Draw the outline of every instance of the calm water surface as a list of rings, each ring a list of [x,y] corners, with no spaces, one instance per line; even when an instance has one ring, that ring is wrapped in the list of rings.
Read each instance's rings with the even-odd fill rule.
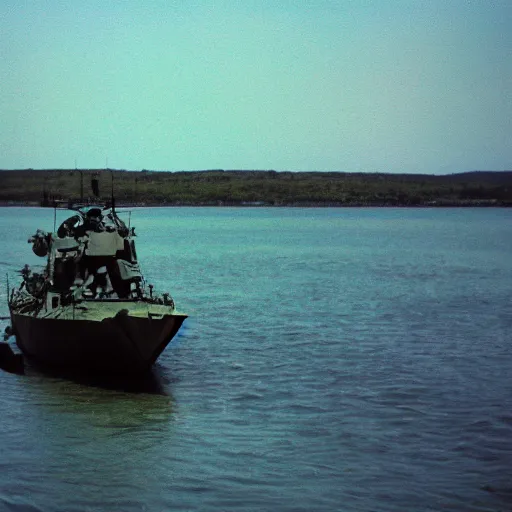
[[[0,510],[47,511],[339,511],[507,511],[512,509],[512,209],[297,209],[163,208],[134,210],[131,220],[138,233],[138,252],[146,277],[161,291],[170,290],[180,309],[190,314],[179,337],[167,348],[150,376],[142,381],[108,382],[49,375],[29,366],[25,377],[0,372]],[[0,211],[0,315],[6,315],[5,273],[13,279],[18,266],[40,263],[25,240],[38,228],[53,229],[53,210],[3,207]]]

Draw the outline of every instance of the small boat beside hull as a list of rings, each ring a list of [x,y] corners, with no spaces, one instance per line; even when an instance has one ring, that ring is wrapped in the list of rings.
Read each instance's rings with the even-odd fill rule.
[[[11,318],[17,344],[23,353],[47,365],[103,372],[126,373],[143,372],[149,369],[178,331],[187,316],[179,314],[163,315],[159,318],[132,316],[128,314],[120,314],[100,320],[55,318],[38,318],[30,315],[13,313]]]

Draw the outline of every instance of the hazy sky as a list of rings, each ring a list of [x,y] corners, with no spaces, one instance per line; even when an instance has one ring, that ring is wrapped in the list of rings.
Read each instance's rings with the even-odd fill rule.
[[[108,164],[111,168],[140,170],[251,169],[445,173],[479,169],[492,170],[512,169],[512,0],[363,0],[261,1],[79,0],[0,0],[0,168],[74,168],[101,168]]]

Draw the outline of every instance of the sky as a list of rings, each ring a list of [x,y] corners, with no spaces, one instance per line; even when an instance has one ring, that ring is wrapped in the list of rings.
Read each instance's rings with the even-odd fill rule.
[[[512,0],[339,0],[183,1],[159,0],[0,0],[0,169],[49,168],[105,168],[141,170],[259,169],[263,170],[373,172],[445,174],[464,171],[512,169]]]

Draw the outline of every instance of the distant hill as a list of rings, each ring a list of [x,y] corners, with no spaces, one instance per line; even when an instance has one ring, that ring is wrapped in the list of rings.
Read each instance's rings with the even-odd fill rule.
[[[113,178],[117,204],[172,205],[208,205],[333,206],[512,206],[512,171],[477,171],[446,175],[324,172],[296,172],[217,170],[170,172],[109,170],[89,169],[85,170],[0,170],[0,204],[39,204],[44,201],[48,204],[56,200],[80,200],[82,183],[84,199],[93,199],[91,181],[95,177],[99,183],[100,201],[107,201],[110,197]]]

